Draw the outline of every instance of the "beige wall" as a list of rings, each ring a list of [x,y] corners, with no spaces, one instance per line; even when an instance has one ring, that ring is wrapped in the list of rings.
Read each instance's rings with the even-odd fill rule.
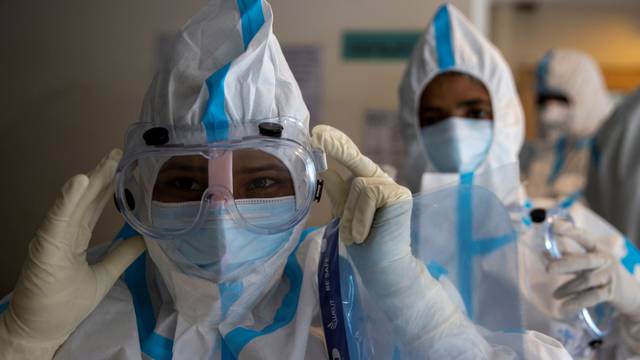
[[[158,0],[93,2],[75,0],[59,2],[6,0],[0,3],[0,38],[3,44],[0,70],[2,85],[0,128],[4,135],[0,145],[0,160],[2,164],[0,217],[4,226],[0,249],[0,297],[13,287],[29,241],[65,180],[73,174],[90,170],[110,148],[121,146],[124,129],[137,118],[143,94],[152,76],[153,53],[156,34],[175,30],[205,1],[201,0]],[[317,44],[324,49],[324,67],[323,122],[344,129],[357,143],[361,141],[363,112],[366,107],[393,108],[397,105],[396,90],[403,68],[403,62],[373,63],[346,63],[339,58],[340,36],[344,29],[423,29],[437,6],[437,1],[412,0],[396,1],[378,0],[322,1],[300,0],[274,0],[275,30],[283,44]],[[110,203],[95,232],[94,243],[110,240],[122,222]],[[311,223],[319,224],[329,216],[326,199],[313,213]],[[467,13],[471,0],[451,1]]]
[[[562,1],[558,0],[539,4],[535,11],[527,12],[517,11],[513,4],[500,3],[493,5],[491,33],[492,39],[502,52],[517,76],[528,120],[535,116],[533,100],[533,71],[535,65],[548,49],[555,47],[568,47],[582,50],[592,55],[604,69],[606,79],[611,89],[627,91],[640,83],[640,1]],[[527,121],[528,136],[536,135],[535,122]]]
[[[536,63],[548,48],[563,46],[580,49],[593,55],[601,64],[609,66],[636,66],[640,64],[640,1],[619,2],[612,6],[608,1],[594,2],[562,2],[556,3],[544,3],[537,6],[537,10],[530,12],[515,11],[513,5],[505,4],[494,5],[492,13],[492,38],[513,67]]]

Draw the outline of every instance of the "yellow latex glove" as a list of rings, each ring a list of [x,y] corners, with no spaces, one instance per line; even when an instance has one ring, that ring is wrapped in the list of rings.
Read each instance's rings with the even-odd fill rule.
[[[136,237],[124,241],[99,263],[92,265],[87,264],[86,253],[93,230],[107,202],[112,198],[114,173],[122,154],[118,149],[112,151],[91,173],[74,176],[64,185],[58,198],[30,243],[28,253],[7,311],[0,315],[0,359],[51,359],[56,351],[76,328],[96,307],[124,271],[146,249],[142,238]]]

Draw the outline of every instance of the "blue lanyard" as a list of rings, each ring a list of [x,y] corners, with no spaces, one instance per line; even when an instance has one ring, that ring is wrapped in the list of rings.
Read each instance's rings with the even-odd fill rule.
[[[321,253],[318,271],[319,300],[322,322],[328,354],[331,359],[339,359],[350,360],[349,355],[343,313],[344,313],[340,283],[339,258],[339,239],[338,232],[339,219],[336,219],[327,225],[324,236],[325,248]]]

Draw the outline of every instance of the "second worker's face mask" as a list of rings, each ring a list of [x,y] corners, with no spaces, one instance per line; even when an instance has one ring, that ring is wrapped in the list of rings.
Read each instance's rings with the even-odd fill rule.
[[[424,146],[428,156],[439,171],[449,173],[463,173],[475,170],[487,156],[493,137],[493,126],[492,121],[451,117],[445,120],[421,129]]]

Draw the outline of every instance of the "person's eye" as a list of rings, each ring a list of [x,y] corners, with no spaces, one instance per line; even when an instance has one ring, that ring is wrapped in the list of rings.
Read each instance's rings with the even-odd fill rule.
[[[184,177],[173,179],[172,183],[173,187],[179,190],[188,191],[203,191],[205,187],[196,180],[192,178]]]
[[[439,113],[435,113],[425,112],[427,113],[422,113],[420,116],[420,126],[423,127],[435,124],[444,120],[447,118],[447,114]]]
[[[277,182],[270,178],[264,177],[260,177],[251,181],[248,185],[248,190],[253,191],[257,191],[266,189],[276,184],[276,183]]]
[[[478,108],[474,109],[469,109],[467,112],[466,117],[474,119],[490,119],[491,117],[488,111],[487,111],[483,109]]]

